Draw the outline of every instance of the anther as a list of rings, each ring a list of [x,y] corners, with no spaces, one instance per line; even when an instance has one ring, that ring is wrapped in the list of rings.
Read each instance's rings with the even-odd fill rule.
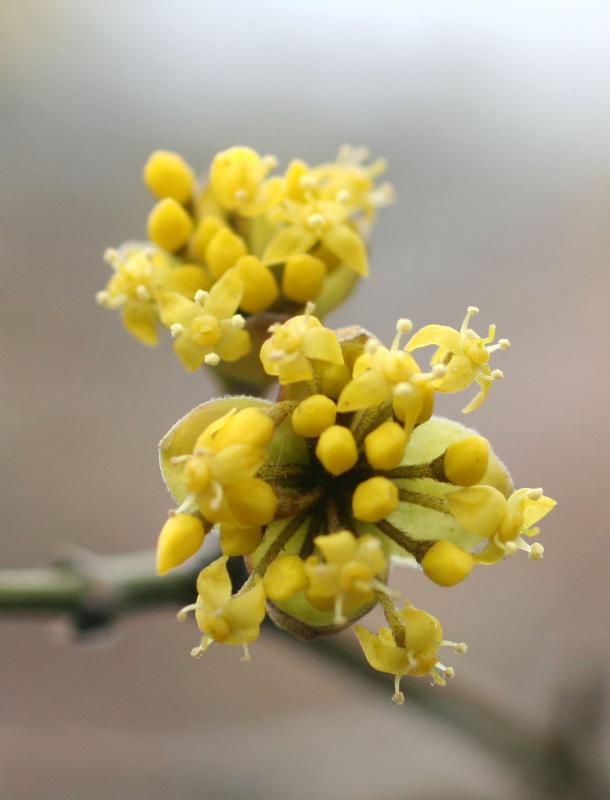
[[[307,220],[308,225],[312,228],[321,227],[326,223],[326,219],[324,215],[318,212],[310,215]]]
[[[404,335],[408,334],[412,330],[413,326],[412,321],[406,318],[400,318],[396,324],[396,330],[398,334]]]
[[[493,380],[499,380],[504,378],[504,374],[502,370],[498,369],[495,369],[491,371],[490,376]]]
[[[374,338],[369,338],[364,346],[364,351],[368,354],[372,354],[376,352],[380,346],[380,341]]]
[[[507,339],[507,338],[503,338],[498,341],[499,348],[504,350],[509,349],[511,346],[510,340]]]
[[[533,501],[537,501],[542,497],[543,493],[543,488],[536,488],[534,489],[530,489],[527,493],[527,498]]]
[[[195,294],[194,297],[194,301],[200,304],[203,304],[207,298],[209,293],[201,289],[198,289]]]
[[[98,305],[103,306],[109,301],[110,297],[110,292],[106,290],[99,290],[95,295],[95,300]]]
[[[474,306],[469,306],[467,309],[467,313],[469,317],[475,316],[480,313],[479,312],[479,308]]]
[[[120,256],[118,252],[115,248],[109,248],[105,250],[103,256],[104,260],[112,266],[117,267],[120,262]]]
[[[136,288],[136,296],[141,300],[145,301],[150,299],[150,294],[147,288],[143,284],[139,284]]]
[[[395,704],[400,706],[404,704],[405,698],[403,693],[400,689],[400,684],[401,676],[397,675],[395,677],[395,691],[393,697],[392,695],[392,700]]]
[[[240,314],[234,314],[230,321],[231,327],[237,329],[243,329],[245,325],[245,318]]]
[[[544,548],[542,544],[538,542],[532,544],[529,550],[528,556],[530,560],[542,560],[544,553]]]
[[[313,175],[309,174],[305,174],[300,177],[298,182],[300,187],[304,189],[307,189],[315,187],[316,181]]]
[[[265,155],[262,159],[263,163],[268,170],[275,169],[278,165],[278,160],[276,156],[272,155]]]
[[[209,366],[217,366],[220,362],[220,358],[218,354],[214,352],[211,352],[204,357],[204,362]]]
[[[202,646],[198,646],[193,648],[192,647],[190,654],[193,658],[197,659],[201,658],[204,654],[204,650]]]
[[[234,197],[237,202],[244,202],[247,200],[248,196],[247,191],[243,189],[239,189],[234,192]]]
[[[181,335],[184,331],[184,326],[179,323],[175,323],[170,326],[170,331],[172,338],[176,338]]]
[[[348,203],[351,199],[351,193],[347,189],[343,189],[338,191],[335,198],[337,202],[344,204]]]

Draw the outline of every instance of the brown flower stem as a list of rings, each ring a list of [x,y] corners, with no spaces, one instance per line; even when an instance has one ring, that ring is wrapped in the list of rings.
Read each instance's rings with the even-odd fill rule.
[[[433,543],[415,539],[393,525],[386,520],[381,520],[376,523],[377,528],[395,542],[403,549],[414,556],[418,562],[420,561]]]
[[[408,503],[432,509],[439,512],[448,514],[449,512],[446,500],[442,497],[412,492],[405,489],[399,489],[399,500]]]
[[[406,647],[406,635],[404,626],[397,611],[394,607],[390,598],[386,593],[377,589],[374,589],[375,594],[383,610],[386,619],[391,629],[394,641],[397,647]]]
[[[378,471],[379,474],[394,480],[405,479],[430,478],[440,482],[448,482],[444,470],[444,453],[429,463],[412,465],[403,465],[390,470]]]
[[[292,536],[296,534],[306,519],[309,513],[308,509],[292,517],[277,535],[254,568],[251,577],[258,576],[263,577],[267,569],[271,563],[280,553]]]
[[[312,474],[311,470],[308,466],[300,464],[294,464],[276,465],[269,463],[261,468],[258,473],[258,477],[271,484],[279,484],[283,486],[296,487],[305,485],[312,482]]]
[[[285,491],[280,487],[275,486],[274,489],[278,499],[278,505],[275,516],[276,520],[288,518],[307,510],[311,509],[321,497],[322,493],[322,489],[318,487],[305,492],[293,491]]]

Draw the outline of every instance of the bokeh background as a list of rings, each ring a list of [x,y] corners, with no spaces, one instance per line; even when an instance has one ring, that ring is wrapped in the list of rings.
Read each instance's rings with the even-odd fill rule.
[[[116,317],[95,307],[92,296],[107,280],[103,249],[142,234],[150,200],[140,182],[140,169],[152,148],[171,148],[203,167],[217,150],[242,142],[279,157],[326,161],[343,142],[363,143],[388,160],[399,203],[382,213],[374,235],[372,276],[333,318],[335,325],[357,322],[388,338],[397,316],[457,325],[469,303],[481,306],[480,325],[495,321],[514,347],[496,358],[507,378],[469,422],[491,439],[521,485],[543,486],[560,504],[544,525],[545,560],[538,564],[521,557],[477,574],[450,593],[409,572],[393,579],[409,598],[442,618],[447,635],[471,644],[446,692],[476,694],[535,729],[543,729],[571,692],[583,688],[610,655],[608,640],[608,312],[610,297],[610,7],[604,2],[284,2],[2,0],[0,32],[1,444],[2,566],[47,565],[66,541],[106,555],[151,546],[169,502],[157,470],[155,443],[178,416],[216,392],[211,378],[188,376],[166,346],[151,352],[126,336]],[[282,637],[263,635],[251,665],[243,665],[233,648],[219,648],[197,663],[187,656],[197,632],[161,612],[130,617],[108,636],[76,646],[55,622],[6,618],[0,620],[0,797],[15,800],[91,798],[326,798],[510,798],[526,796],[515,774],[459,734],[408,705],[398,710],[386,699]],[[458,414],[459,400],[439,403],[444,413]]]

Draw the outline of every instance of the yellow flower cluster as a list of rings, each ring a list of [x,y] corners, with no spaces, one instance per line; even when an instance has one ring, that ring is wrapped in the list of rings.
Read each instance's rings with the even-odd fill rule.
[[[367,151],[344,146],[335,161],[313,167],[300,160],[291,161],[284,173],[272,174],[277,169],[277,160],[247,147],[234,147],[216,154],[202,181],[198,181],[192,168],[180,155],[169,151],[154,151],[143,170],[144,183],[157,200],[147,219],[147,243],[130,243],[105,255],[114,272],[105,289],[97,293],[98,304],[111,309],[121,309],[125,328],[144,344],[157,345],[160,324],[171,331],[177,356],[186,369],[194,372],[204,363],[237,362],[260,343],[259,325],[252,319],[264,313],[285,321],[310,301],[315,301],[319,317],[345,300],[358,278],[368,273],[367,240],[377,209],[392,201],[393,193],[388,183],[376,187],[375,180],[385,167],[383,160],[367,164]]]
[[[513,489],[511,479],[485,438],[455,422],[432,416],[437,393],[462,391],[477,383],[480,391],[464,410],[468,413],[481,404],[498,373],[489,366],[491,352],[508,347],[507,339],[493,346],[494,329],[483,339],[469,327],[474,310],[470,308],[460,330],[432,324],[413,334],[411,322],[399,319],[394,340],[388,348],[359,327],[330,331],[306,307],[305,313],[274,324],[259,353],[264,370],[279,380],[280,391],[277,403],[251,398],[227,398],[200,405],[172,428],[160,445],[163,476],[178,505],[161,531],[158,546],[159,572],[178,565],[197,552],[207,531],[218,529],[223,556],[199,574],[196,602],[184,611],[193,610],[203,638],[193,654],[200,655],[214,642],[245,646],[257,638],[266,611],[277,625],[306,640],[335,632],[353,623],[379,602],[389,624],[375,634],[358,625],[355,632],[371,667],[395,675],[395,702],[401,703],[400,678],[428,675],[439,685],[454,673],[437,659],[442,645],[464,653],[466,645],[444,640],[439,621],[408,603],[396,608],[394,593],[386,586],[391,561],[404,561],[420,569],[435,584],[449,588],[465,579],[476,565],[490,565],[522,549],[534,560],[542,558],[542,545],[524,540],[539,533],[535,526],[556,504],[538,489]],[[245,556],[250,577],[234,595],[225,562],[232,556]],[[414,352],[429,344],[435,347],[427,373],[415,360]],[[262,202],[260,181],[248,189],[248,210]]]

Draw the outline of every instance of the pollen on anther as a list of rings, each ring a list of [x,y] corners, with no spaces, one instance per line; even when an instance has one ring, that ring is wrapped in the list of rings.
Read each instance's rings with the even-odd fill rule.
[[[490,374],[490,377],[494,380],[499,380],[504,378],[504,374],[502,370],[498,369],[494,369]]]
[[[348,203],[351,199],[351,193],[347,189],[343,189],[338,191],[336,195],[336,201],[343,204]]]
[[[245,318],[239,314],[235,314],[231,319],[231,327],[238,329],[242,329],[245,325]]]
[[[170,326],[170,331],[172,338],[176,338],[181,335],[184,331],[184,326],[180,323],[175,323]]]
[[[540,499],[543,494],[543,488],[536,488],[534,489],[530,489],[527,493],[527,498],[531,500],[536,501]]]
[[[541,560],[544,555],[544,548],[542,544],[538,542],[532,544],[529,551],[528,555],[530,560]]]
[[[498,342],[500,349],[505,350],[510,348],[511,346],[510,340],[506,338],[501,338]]]
[[[201,304],[206,300],[208,296],[208,292],[205,291],[201,289],[198,289],[195,294],[194,297],[195,302]]]
[[[150,294],[147,288],[143,284],[139,284],[136,288],[136,294],[139,299],[145,301],[150,299]]]
[[[220,356],[216,353],[212,352],[205,356],[204,361],[208,366],[217,366],[220,362]]]
[[[309,226],[313,228],[320,227],[324,225],[326,221],[326,219],[324,215],[320,213],[315,213],[310,215],[307,221]]]
[[[404,334],[408,334],[412,330],[413,326],[412,321],[406,318],[400,318],[396,324],[396,329],[397,333]]]
[[[239,202],[242,202],[246,201],[248,196],[246,190],[242,189],[239,189],[234,192],[234,196],[235,200]]]
[[[468,306],[467,311],[468,315],[473,316],[479,314],[479,308],[474,306]]]
[[[103,257],[106,262],[115,267],[120,260],[119,252],[114,248],[107,248],[104,253]]]
[[[101,290],[96,293],[95,296],[96,303],[99,305],[105,305],[110,298],[110,293],[106,290]]]

